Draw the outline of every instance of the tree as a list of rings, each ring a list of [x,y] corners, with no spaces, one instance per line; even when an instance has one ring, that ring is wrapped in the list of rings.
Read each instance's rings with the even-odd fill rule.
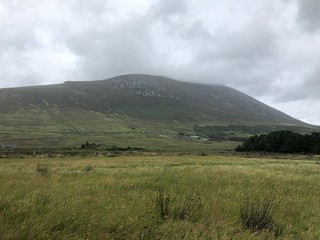
[[[291,131],[286,131],[278,131],[272,132],[268,134],[264,134],[259,136],[257,135],[252,136],[236,148],[236,151],[245,151],[262,152],[260,151],[268,152],[291,153],[311,153],[315,154],[320,153],[320,132],[314,132],[310,134],[301,135],[300,133],[295,133]]]

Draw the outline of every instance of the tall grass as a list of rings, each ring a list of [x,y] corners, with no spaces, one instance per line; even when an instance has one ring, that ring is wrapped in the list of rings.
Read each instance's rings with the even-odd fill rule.
[[[187,196],[183,194],[179,196],[179,194],[175,193],[171,195],[169,193],[165,193],[163,189],[159,189],[155,201],[155,208],[157,215],[159,215],[162,220],[165,220],[169,218],[173,220],[186,220],[184,219],[193,220],[198,220],[201,216],[203,204],[201,200],[200,196],[195,196],[194,192]]]
[[[41,164],[38,163],[36,167],[36,171],[40,174],[42,175],[46,175],[48,172],[48,168],[49,170],[48,166]]]
[[[276,205],[274,197],[267,196],[263,198],[251,200],[247,199],[243,201],[240,211],[240,216],[242,223],[244,227],[253,231],[266,231],[273,232],[277,231],[278,233],[279,228],[275,222],[274,217],[274,213]]]
[[[39,162],[39,158],[9,159],[0,159],[0,239],[247,239],[276,238],[279,225],[283,226],[280,238],[286,239],[320,239],[320,207],[319,202],[320,182],[319,167],[315,163],[317,156],[310,160],[297,157],[293,160],[289,159],[280,159],[246,158],[230,156],[156,156],[120,156],[116,158],[102,157],[90,158],[82,157],[60,158],[43,158],[38,168],[49,167],[45,178],[35,167]],[[280,206],[273,198],[265,198],[271,194],[282,200]],[[83,174],[87,166],[94,166],[94,171],[89,170],[90,174]],[[249,200],[242,202],[244,196],[249,196]]]
[[[169,208],[171,204],[170,201],[170,195],[165,193],[164,193],[163,189],[159,189],[157,195],[155,202],[156,212],[159,214],[160,218],[164,220],[168,218],[171,213]]]

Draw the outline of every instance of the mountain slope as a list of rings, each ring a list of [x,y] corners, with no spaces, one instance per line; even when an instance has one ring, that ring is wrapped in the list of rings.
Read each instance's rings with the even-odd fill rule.
[[[228,87],[222,86],[195,84],[176,81],[165,77],[134,74],[136,75],[126,75],[104,80],[84,82],[67,82],[55,85],[4,89],[0,89],[0,126],[2,130],[0,142],[17,142],[22,145],[39,146],[55,146],[77,144],[86,140],[92,140],[100,142],[125,143],[144,145],[143,139],[157,139],[163,137],[174,140],[178,133],[199,134],[196,130],[201,126],[213,126],[244,125],[249,126],[260,125],[276,127],[288,126],[309,128],[310,126],[268,106],[238,91]]]

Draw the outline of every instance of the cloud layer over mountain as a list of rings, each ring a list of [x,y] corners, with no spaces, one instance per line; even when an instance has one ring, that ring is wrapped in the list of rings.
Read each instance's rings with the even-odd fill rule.
[[[0,5],[0,87],[10,87],[28,85],[57,83],[69,80],[103,79],[126,73],[141,73],[161,75],[188,81],[227,85],[243,91],[287,113],[306,121],[320,124],[320,97],[320,14],[320,2],[316,0],[246,0],[240,1],[224,0],[214,1],[204,0],[200,1],[180,0],[167,1],[163,0],[111,0],[107,1],[97,0],[88,1],[82,0],[59,1],[51,0],[1,0]]]

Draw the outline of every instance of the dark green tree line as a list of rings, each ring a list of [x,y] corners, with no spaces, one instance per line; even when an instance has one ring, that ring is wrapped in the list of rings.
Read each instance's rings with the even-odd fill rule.
[[[290,131],[286,131],[277,131],[266,134],[260,135],[255,135],[251,137],[244,142],[236,148],[236,151],[267,152],[290,153],[303,153],[320,154],[320,132],[314,132],[310,134],[304,134],[297,133]]]

